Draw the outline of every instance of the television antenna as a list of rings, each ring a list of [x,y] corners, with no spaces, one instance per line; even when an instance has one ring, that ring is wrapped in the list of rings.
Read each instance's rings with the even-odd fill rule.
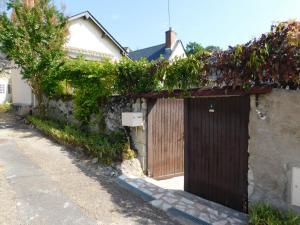
[[[169,28],[171,28],[171,17],[170,4],[170,0],[168,0],[168,14],[169,24]]]

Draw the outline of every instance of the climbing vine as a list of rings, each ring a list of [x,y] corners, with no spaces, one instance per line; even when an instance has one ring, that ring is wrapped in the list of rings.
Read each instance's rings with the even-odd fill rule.
[[[100,121],[101,119],[101,114],[102,114],[100,105],[105,102],[106,98],[112,95],[115,78],[115,65],[108,60],[104,60],[102,63],[90,61],[87,61],[82,58],[75,59],[66,61],[64,65],[60,69],[59,74],[60,80],[66,80],[71,83],[74,88],[74,97],[75,109],[74,114],[76,119],[77,119],[83,123],[83,125],[87,125],[90,121],[91,115],[100,115]]]
[[[74,86],[75,110],[75,117],[84,123],[89,123],[91,114],[101,114],[99,104],[105,102],[106,98],[114,94],[131,94],[151,92],[165,89],[170,92],[176,89],[187,90],[191,88],[212,87],[241,89],[246,90],[254,86],[269,85],[282,88],[297,89],[300,85],[300,22],[294,21],[289,22],[283,22],[272,26],[270,32],[262,35],[259,39],[255,39],[243,45],[238,45],[230,48],[226,51],[210,53],[202,53],[189,56],[183,59],[177,59],[171,62],[161,59],[154,62],[149,62],[145,59],[138,61],[134,61],[125,58],[117,63],[106,60],[102,62],[94,62],[86,61],[81,58],[73,60],[68,60],[61,68],[59,73],[62,80],[68,80]]]
[[[229,50],[213,54],[209,59],[201,57],[199,60],[206,61],[206,72],[211,74],[216,73],[217,75],[217,83],[220,85],[237,87],[235,86],[247,87],[265,84],[271,84],[276,87],[295,89],[299,87],[300,65],[300,22],[294,21],[284,22],[272,26],[270,32],[262,35],[259,39],[255,39],[243,45],[239,45],[235,47],[230,47]]]

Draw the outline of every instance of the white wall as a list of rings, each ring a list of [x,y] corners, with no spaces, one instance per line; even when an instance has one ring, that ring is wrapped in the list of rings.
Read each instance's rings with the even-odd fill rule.
[[[20,105],[32,105],[32,100],[33,98],[31,89],[25,80],[22,79],[22,75],[20,73],[20,69],[16,69],[12,70],[12,100],[13,104]]]
[[[122,56],[119,48],[106,36],[102,36],[102,32],[95,24],[91,19],[79,18],[69,22],[69,36],[65,47],[70,48],[81,49],[87,51],[97,52],[110,55],[114,61],[118,61]],[[33,105],[34,98],[31,89],[28,85],[25,80],[23,80],[19,70],[14,70],[12,76],[12,100],[13,104],[20,105]],[[70,57],[74,57],[74,55],[70,55]]]
[[[5,102],[10,102],[11,100],[11,94],[8,93],[8,85],[12,84],[11,83],[10,76],[9,74],[0,74],[0,84],[3,85],[4,85],[4,93],[0,93],[0,104],[7,103]]]
[[[178,43],[178,44],[173,51],[171,55],[169,60],[172,61],[177,57],[180,58],[185,58],[187,57],[184,49],[181,43]]]
[[[101,30],[96,25],[91,19],[78,18],[74,20],[69,23],[69,37],[65,47],[67,47],[80,49],[107,54],[111,56],[115,60],[119,60],[122,56],[119,49],[113,42],[109,37],[105,36]]]

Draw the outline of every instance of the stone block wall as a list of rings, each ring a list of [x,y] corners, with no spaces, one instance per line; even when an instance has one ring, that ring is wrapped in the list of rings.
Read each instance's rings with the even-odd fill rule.
[[[300,212],[299,207],[295,207],[290,204],[291,186],[291,168],[296,165],[300,166],[300,91],[291,91],[274,89],[270,94],[255,96],[251,96],[251,107],[249,129],[249,178],[249,199],[250,203],[259,202],[266,202],[280,208],[286,209],[290,208]]]
[[[46,101],[47,111],[47,116],[52,119],[58,121],[59,121],[78,124],[76,123],[78,123],[73,116],[73,100],[71,99],[64,100],[62,99],[51,99]]]
[[[147,162],[146,139],[146,126],[147,106],[146,99],[140,98],[128,98],[119,96],[111,98],[106,107],[105,113],[105,117],[106,127],[111,130],[122,128],[122,112],[139,112],[143,113],[144,123],[144,127],[135,127],[129,128],[130,135],[132,144],[132,148],[134,148],[138,153],[138,158],[141,162],[142,168],[145,172],[147,169]]]
[[[146,151],[146,122],[147,104],[145,99],[137,98],[132,98],[120,96],[114,96],[109,99],[104,109],[105,124],[108,129],[112,131],[120,129],[125,129],[122,126],[122,112],[142,112],[144,116],[144,126],[142,127],[126,128],[129,132],[131,140],[131,147],[138,152],[138,159],[140,160],[143,170],[146,171],[147,152]],[[47,101],[47,116],[57,121],[61,121],[77,125],[80,123],[74,118],[73,114],[74,108],[72,100],[53,99]],[[92,131],[97,131],[97,125],[96,123],[93,125],[88,128]],[[95,119],[93,115],[91,121]]]

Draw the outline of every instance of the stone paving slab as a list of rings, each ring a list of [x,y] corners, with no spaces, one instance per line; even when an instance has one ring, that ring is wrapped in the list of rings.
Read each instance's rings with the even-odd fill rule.
[[[247,215],[236,211],[227,207],[221,205],[201,198],[183,191],[176,190],[172,190],[164,189],[146,181],[144,178],[129,177],[125,176],[120,176],[118,179],[120,185],[129,189],[137,194],[145,200],[149,202],[155,207],[167,212],[168,213],[176,215],[178,217],[183,217],[190,221],[194,224],[215,225],[238,225],[247,224],[248,219]]]

